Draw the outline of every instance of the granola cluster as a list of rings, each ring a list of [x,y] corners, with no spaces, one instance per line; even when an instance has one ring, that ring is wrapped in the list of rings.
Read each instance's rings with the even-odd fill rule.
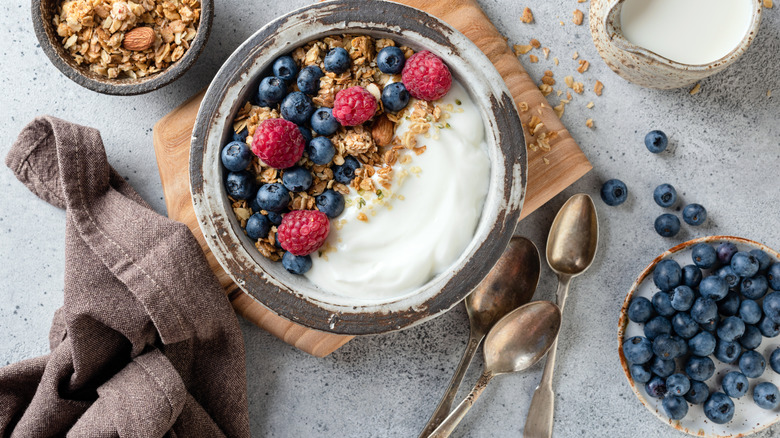
[[[108,78],[141,78],[160,72],[183,57],[196,35],[201,12],[200,0],[66,0],[61,2],[58,13],[52,20],[65,48],[78,65],[87,65],[92,73]],[[139,27],[149,27],[155,35],[146,49],[136,50],[124,43],[126,34]]]

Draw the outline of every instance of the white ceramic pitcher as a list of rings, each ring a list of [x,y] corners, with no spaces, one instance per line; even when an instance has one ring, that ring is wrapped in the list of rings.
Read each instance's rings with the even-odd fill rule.
[[[709,64],[695,65],[681,63],[673,61],[641,47],[636,46],[623,37],[620,20],[621,10],[624,0],[591,0],[589,16],[590,27],[594,43],[600,55],[611,69],[624,78],[636,84],[647,87],[662,89],[670,89],[686,86],[723,70],[736,61],[747,49],[755,37],[759,27],[762,9],[762,0],[752,0],[754,7],[749,29],[739,45],[723,58]]]

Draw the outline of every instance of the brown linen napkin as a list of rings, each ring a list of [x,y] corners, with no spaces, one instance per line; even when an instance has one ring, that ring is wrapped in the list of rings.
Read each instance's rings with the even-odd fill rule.
[[[186,226],[156,214],[108,163],[99,132],[51,117],[40,117],[24,128],[5,160],[20,181],[43,200],[66,210],[64,306],[56,312],[49,337],[51,351],[48,355],[0,368],[0,437],[94,436],[249,437],[248,410],[243,341],[236,317],[208,265],[199,246]]]

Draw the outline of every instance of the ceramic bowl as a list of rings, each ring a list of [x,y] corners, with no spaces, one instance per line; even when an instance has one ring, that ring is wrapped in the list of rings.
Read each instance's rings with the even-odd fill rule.
[[[766,246],[747,239],[729,236],[710,236],[689,241],[674,247],[657,257],[648,267],[644,269],[632,286],[622,306],[618,328],[619,357],[623,370],[634,393],[642,404],[660,420],[678,430],[697,437],[718,438],[733,438],[745,436],[762,430],[780,421],[780,410],[769,411],[760,408],[753,402],[752,395],[755,384],[765,381],[769,381],[780,387],[780,374],[774,372],[768,365],[763,375],[756,379],[750,379],[750,388],[745,396],[733,399],[735,406],[735,414],[732,421],[721,425],[713,423],[704,415],[702,405],[689,405],[688,414],[682,420],[676,421],[668,418],[661,404],[661,400],[648,396],[644,388],[644,384],[634,382],[630,375],[629,364],[625,358],[622,346],[624,339],[636,336],[643,336],[643,326],[629,320],[627,316],[628,307],[632,299],[639,296],[650,299],[657,290],[653,282],[652,273],[660,260],[673,259],[683,266],[692,264],[691,252],[694,245],[701,242],[706,242],[715,246],[722,242],[733,242],[741,252],[759,248],[766,252],[776,261],[780,261],[780,253]],[[705,382],[710,388],[710,392],[721,391],[721,382],[724,375],[731,371],[740,371],[736,364],[725,364],[712,357],[716,370],[714,375]],[[771,352],[780,345],[780,337],[772,338],[764,337],[756,351],[764,355],[767,361]],[[704,276],[708,275],[712,270],[704,270]],[[681,363],[678,359],[678,372]]]
[[[203,49],[209,37],[214,11],[214,5],[213,0],[200,0],[201,6],[201,16],[197,33],[183,57],[161,72],[140,79],[109,79],[89,71],[88,66],[79,66],[65,49],[52,21],[62,0],[32,0],[32,18],[36,35],[43,50],[53,64],[64,74],[79,85],[102,94],[117,95],[137,95],[147,93],[158,89],[174,81],[183,75],[194,63]]]
[[[421,11],[392,2],[372,1],[369,9],[363,0],[343,0],[313,4],[277,19],[261,29],[240,46],[224,64],[207,91],[196,120],[190,155],[190,186],[196,214],[209,246],[219,262],[240,288],[274,312],[297,323],[323,331],[356,335],[378,333],[401,329],[422,322],[446,311],[462,300],[483,278],[501,255],[513,233],[525,194],[527,159],[521,123],[511,95],[502,79],[485,55],[463,35],[436,18]],[[417,49],[428,49],[444,59],[458,82],[462,83],[482,112],[491,167],[489,190],[475,235],[463,253],[446,272],[441,273],[414,291],[400,298],[369,301],[343,297],[325,291],[303,277],[290,274],[278,263],[269,261],[260,254],[238,224],[223,186],[224,172],[219,159],[220,151],[232,135],[232,120],[239,109],[255,91],[263,74],[277,57],[315,39],[343,33],[352,33],[391,38],[398,43]]]

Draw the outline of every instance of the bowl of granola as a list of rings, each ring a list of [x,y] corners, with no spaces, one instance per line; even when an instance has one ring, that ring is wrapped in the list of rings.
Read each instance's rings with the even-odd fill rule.
[[[182,76],[196,60],[207,41],[213,16],[213,0],[32,0],[32,14],[35,31],[41,46],[51,61],[62,73],[81,86],[103,94],[120,95],[135,95],[157,90]]]
[[[376,0],[369,9],[359,0],[340,0],[307,6],[273,21],[242,44],[224,64],[207,91],[197,117],[190,152],[190,185],[196,216],[213,255],[242,290],[279,315],[317,330],[356,335],[379,333],[406,328],[442,314],[459,302],[480,282],[500,256],[514,232],[525,194],[527,159],[522,128],[511,94],[488,58],[465,36],[429,14],[400,4]]]

